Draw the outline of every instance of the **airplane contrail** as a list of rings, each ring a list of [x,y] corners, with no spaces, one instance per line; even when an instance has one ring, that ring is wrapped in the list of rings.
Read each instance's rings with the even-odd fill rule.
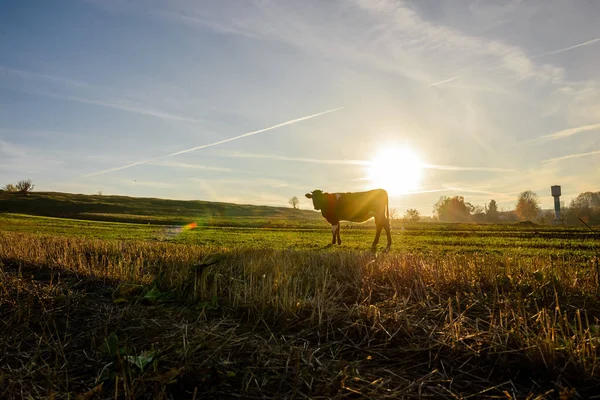
[[[197,150],[218,145],[245,137],[253,135],[278,128],[296,123],[305,120],[310,119],[333,112],[342,110],[344,107],[332,109],[326,111],[295,119],[282,123],[266,128],[249,132],[241,135],[223,140],[209,144],[198,146],[190,149],[184,150],[166,155],[169,156],[173,156]]]
[[[296,157],[292,157],[275,155],[265,154],[243,153],[235,153],[231,154],[228,154],[227,157],[236,158],[244,158],[265,159],[282,161],[299,162],[319,164],[334,165],[369,165],[372,163],[370,161],[362,160],[346,160],[324,159],[319,159]]]
[[[598,38],[592,39],[578,44],[563,48],[536,55],[529,57],[528,58],[532,59],[550,55],[558,54],[567,51],[592,44],[598,42],[600,42],[600,37]]]
[[[490,167],[468,167],[448,165],[422,164],[424,168],[433,169],[453,171],[477,171],[500,172],[514,172],[517,170],[513,169]]]
[[[543,163],[547,163],[560,161],[568,159],[577,158],[592,155],[600,154],[600,151],[593,151],[591,152],[572,154],[568,155],[549,159],[543,161]]]
[[[581,47],[600,42],[600,37],[599,37],[578,44],[555,50],[527,57],[527,59],[534,59],[551,55],[553,55],[572,50]],[[506,65],[506,62],[503,62],[496,65],[491,66],[472,70],[464,74],[457,75],[431,84],[428,86],[431,87],[438,86],[447,83],[463,78],[465,75],[474,73],[493,69],[502,67]]]
[[[232,154],[228,154],[228,157],[241,158],[258,158],[284,161],[299,162],[334,165],[356,165],[369,166],[373,164],[373,161],[352,159],[353,160],[342,160],[322,159],[304,158],[283,156],[263,154],[243,153],[236,153]],[[450,165],[442,165],[422,163],[421,168],[456,171],[477,171],[500,172],[515,172],[516,170],[512,169],[493,167],[470,167]]]
[[[595,130],[600,129],[600,123],[594,124],[565,129],[551,134],[544,135],[538,138],[542,140],[553,140],[565,138],[579,133],[591,131]]]
[[[152,162],[163,158],[170,157],[218,145],[250,136],[300,122],[306,120],[318,117],[330,113],[342,110],[345,107],[341,107],[337,108],[331,109],[322,112],[298,118],[281,123],[265,128],[249,132],[230,138],[215,142],[168,154],[146,160],[140,161],[130,164],[124,166],[116,167],[84,175],[84,177],[89,177],[98,176],[125,169],[135,166]]]

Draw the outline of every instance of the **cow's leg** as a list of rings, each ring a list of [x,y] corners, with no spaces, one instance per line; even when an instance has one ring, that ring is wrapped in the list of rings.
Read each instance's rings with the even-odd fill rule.
[[[380,237],[381,231],[383,227],[382,221],[378,219],[375,220],[376,228],[376,233],[374,241],[372,245],[372,249],[374,249],[376,248]]]
[[[387,248],[389,249],[391,247],[392,241],[390,223],[389,218],[386,218],[384,221],[384,227],[386,232],[387,238]]]
[[[336,234],[337,232],[337,244],[340,245],[342,244],[340,236],[341,224],[342,223],[339,223],[337,229]]]
[[[335,244],[336,242],[336,237],[338,233],[339,225],[340,224],[332,224],[332,236],[333,234],[332,240],[332,244]]]

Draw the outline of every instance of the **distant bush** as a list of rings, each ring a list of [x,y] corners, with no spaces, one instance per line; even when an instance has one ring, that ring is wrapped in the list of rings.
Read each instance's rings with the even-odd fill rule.
[[[4,191],[11,192],[18,192],[24,194],[30,193],[33,189],[34,185],[31,180],[27,179],[29,180],[22,180],[18,182],[15,184],[7,184],[3,189]]]
[[[3,191],[12,192],[17,192],[17,189],[15,185],[11,184],[8,184],[2,188]]]

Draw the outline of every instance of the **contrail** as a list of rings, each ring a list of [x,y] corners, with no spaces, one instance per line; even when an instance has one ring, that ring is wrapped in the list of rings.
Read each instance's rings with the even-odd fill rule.
[[[600,123],[594,124],[565,129],[551,134],[541,136],[537,139],[546,140],[553,140],[565,138],[580,133],[600,129]]]
[[[574,45],[564,48],[547,52],[529,57],[531,59],[537,58],[545,56],[557,54],[574,49],[592,44],[598,42],[600,42],[600,37],[578,44]]]
[[[318,117],[330,113],[342,110],[345,107],[339,107],[303,117],[291,120],[265,128],[245,133],[234,137],[211,143],[176,152],[164,155],[150,159],[118,167],[108,169],[84,175],[84,177],[89,177],[98,176],[125,169],[135,166],[155,161],[163,158],[170,157],[218,145],[250,136],[300,122],[306,120]]]
[[[599,37],[578,44],[563,48],[527,57],[527,59],[534,59],[551,55],[553,55],[572,50],[581,47],[600,42],[600,37]],[[454,81],[460,79],[465,76],[465,75],[497,68],[507,65],[505,61],[494,66],[476,69],[470,71],[465,74],[458,75],[430,84],[429,87],[433,87]]]
[[[236,153],[232,154],[228,154],[227,157],[240,158],[255,158],[277,160],[283,161],[298,162],[333,165],[356,165],[369,166],[373,164],[373,161],[363,160],[343,160],[321,159],[304,158],[283,156],[263,154],[243,153]],[[419,165],[423,168],[443,170],[456,171],[476,171],[499,172],[515,172],[516,170],[512,169],[493,167],[470,167],[450,165],[440,165],[423,163]]]
[[[433,169],[453,171],[477,171],[500,172],[514,172],[517,170],[513,169],[490,167],[468,167],[448,165],[422,164],[424,168]]]
[[[600,154],[600,151],[593,151],[591,152],[574,154],[558,157],[550,159],[544,160],[543,163],[546,163],[560,161],[568,159],[577,158],[592,155]]]
[[[197,150],[218,145],[245,137],[253,135],[278,128],[296,123],[301,121],[310,119],[333,112],[342,110],[344,107],[332,109],[326,111],[295,119],[282,123],[266,128],[250,132],[234,137],[220,141],[209,144],[198,146],[190,149],[184,150],[170,154],[164,157],[173,156]]]
[[[282,161],[297,162],[332,165],[369,165],[372,163],[370,161],[360,160],[344,160],[322,159],[305,158],[297,157],[293,157],[274,155],[264,154],[242,153],[234,153],[232,154],[228,154],[227,157],[236,158],[242,158],[265,159]]]

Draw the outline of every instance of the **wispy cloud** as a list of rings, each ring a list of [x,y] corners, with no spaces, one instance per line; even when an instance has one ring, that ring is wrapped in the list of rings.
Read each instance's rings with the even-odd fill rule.
[[[54,151],[46,151],[18,144],[0,139],[0,169],[2,173],[10,172],[14,177],[25,172],[30,173],[37,173],[46,171],[64,163],[63,158],[65,154],[58,154]]]
[[[322,159],[307,158],[265,154],[241,153],[231,153],[233,154],[228,154],[224,157],[243,158],[266,159],[272,160],[318,164],[335,165],[355,165],[368,166],[372,165],[373,161],[365,160],[344,160]],[[452,171],[475,171],[498,172],[512,172],[517,171],[514,169],[501,168],[491,167],[475,167],[450,165],[422,164],[422,168]]]
[[[556,162],[565,160],[570,159],[584,157],[593,155],[600,154],[600,151],[591,151],[593,152],[580,153],[572,154],[564,156],[548,159],[547,159],[543,161],[545,163]]]
[[[47,80],[66,85],[82,88],[96,88],[95,86],[85,82],[67,78],[50,75],[29,71],[22,70],[8,67],[0,65],[0,72],[4,75],[9,78],[13,78],[16,76],[23,80],[32,80],[32,78],[40,78],[43,80]]]
[[[166,189],[173,189],[178,187],[178,184],[170,182],[165,182],[149,180],[119,180],[119,183],[131,187],[143,187],[147,188]]]
[[[475,171],[496,172],[514,172],[517,170],[513,169],[490,167],[471,167],[448,165],[423,164],[423,168],[432,169],[452,171]]]
[[[507,194],[488,190],[484,189],[486,188],[470,187],[460,187],[448,186],[447,189],[461,193],[469,193],[482,194],[496,196],[502,196]]]
[[[10,85],[16,90],[34,95],[89,104],[152,117],[168,120],[199,124],[205,121],[200,119],[169,112],[162,110],[113,94],[106,94],[111,91],[107,88],[68,78],[55,76],[0,66],[0,81],[3,74]],[[44,89],[45,81],[58,86],[57,90]],[[73,94],[72,91],[83,92],[86,94]],[[21,85],[22,81],[28,84]],[[63,93],[66,89],[67,93]]]
[[[117,171],[126,169],[131,167],[156,161],[163,158],[175,156],[202,149],[215,146],[243,138],[286,126],[334,112],[342,110],[344,107],[331,109],[318,113],[294,119],[278,124],[265,128],[245,133],[234,137],[211,143],[194,147],[184,150],[157,157],[118,167],[108,169],[85,175],[84,177],[98,176]]]
[[[440,68],[472,64],[497,65],[500,59],[507,69],[521,76],[528,76],[546,73],[532,65],[522,49],[500,41],[471,36],[453,28],[427,20],[408,4],[390,0],[351,0],[343,2],[318,3],[318,12],[314,2],[248,2],[241,8],[237,2],[221,2],[221,7],[210,9],[199,7],[196,3],[180,4],[167,10],[153,10],[153,14],[180,23],[212,30],[224,34],[235,35],[270,41],[282,42],[323,57],[371,67],[389,73],[394,73],[424,84],[429,84],[431,77],[441,73]],[[338,18],[324,21],[322,15],[337,14]],[[443,59],[444,64],[430,62],[432,57]],[[449,82],[459,77],[443,80]]]
[[[158,161],[150,163],[152,165],[167,167],[186,169],[200,170],[215,171],[227,172],[231,172],[234,170],[230,168],[217,167],[208,165],[175,162],[167,161]]]
[[[205,121],[198,119],[175,114],[135,104],[129,101],[123,100],[116,100],[115,102],[100,100],[90,99],[78,96],[44,92],[31,92],[34,93],[49,97],[89,104],[115,109],[122,111],[133,113],[169,120],[199,124]]]
[[[429,189],[423,190],[411,191],[401,194],[404,195],[414,195],[419,194],[432,193],[450,191],[455,189],[449,188],[442,188],[440,189]]]
[[[581,133],[600,129],[600,123],[598,124],[585,125],[581,126],[562,130],[546,135],[544,135],[538,138],[540,140],[555,140],[564,138],[572,136]]]
[[[425,85],[435,86],[449,83],[476,72],[501,68],[506,71],[508,80],[534,79],[543,83],[561,81],[564,69],[549,64],[535,65],[532,60],[596,44],[600,38],[595,38],[566,47],[530,56],[523,48],[502,40],[473,35],[439,21],[430,21],[412,5],[392,0],[347,0],[338,2],[246,2],[242,7],[238,2],[220,1],[218,7],[204,7],[194,2],[181,2],[164,7],[149,10],[144,4],[144,12],[168,21],[198,28],[202,30],[209,29],[221,34],[241,36],[252,39],[277,42],[296,47],[308,53],[342,62],[345,68],[352,64],[365,65],[373,69],[400,75]],[[517,15],[522,4],[515,2],[502,11],[502,19],[507,13]],[[432,82],[432,77],[443,75],[448,70],[459,71],[449,78]],[[493,86],[507,90],[505,86],[494,79]],[[495,11],[491,21],[498,20],[497,7],[491,7]],[[136,6],[122,6],[130,10],[136,7],[141,11],[140,4]],[[488,90],[488,86],[474,85],[472,90],[482,87]],[[326,19],[325,15],[337,15],[335,19]],[[464,11],[468,13],[469,5]]]
[[[600,42],[600,38],[595,38],[578,44],[558,49],[543,53],[530,56],[526,56],[523,54],[515,54],[512,58],[510,54],[506,56],[503,62],[485,67],[472,69],[464,73],[439,81],[429,84],[430,87],[438,86],[447,83],[458,80],[468,75],[491,70],[499,68],[510,67],[514,66],[520,63],[522,64],[524,59],[531,60],[565,52]]]
[[[281,161],[296,162],[317,164],[336,165],[369,165],[372,163],[370,161],[362,160],[340,160],[322,159],[318,159],[298,157],[294,157],[275,155],[264,154],[242,153],[232,153],[226,155],[226,157],[239,158],[260,159],[264,159]]]

